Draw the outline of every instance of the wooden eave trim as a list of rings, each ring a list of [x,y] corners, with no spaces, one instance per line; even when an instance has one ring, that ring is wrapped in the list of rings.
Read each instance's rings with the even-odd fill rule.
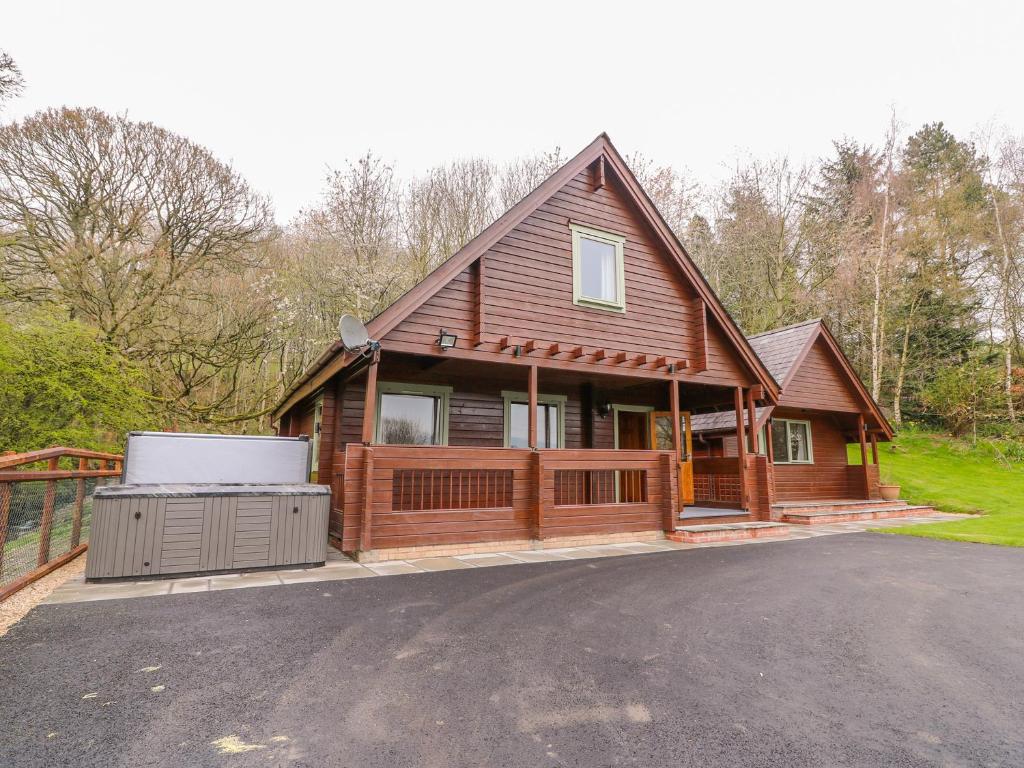
[[[722,329],[731,340],[750,371],[766,389],[767,399],[773,403],[777,401],[780,389],[778,384],[756,354],[749,342],[719,300],[704,277],[695,266],[685,249],[657,210],[611,143],[607,141],[608,158],[616,174],[636,203],[644,213],[659,239],[673,256],[685,275],[711,310]]]
[[[824,338],[828,347],[848,378],[852,382],[864,405],[866,405],[869,412],[877,421],[882,431],[891,439],[894,434],[894,430],[866,388],[850,362],[825,324],[821,322],[818,327],[818,331],[814,336]]]
[[[775,405],[771,405],[767,406],[764,406],[762,415],[756,420],[756,429],[761,429],[768,421],[771,417],[775,409]]]

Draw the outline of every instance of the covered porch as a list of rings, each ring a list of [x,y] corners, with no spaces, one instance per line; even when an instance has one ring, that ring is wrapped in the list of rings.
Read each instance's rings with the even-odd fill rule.
[[[688,384],[667,369],[641,368],[613,376],[535,364],[497,364],[395,353],[376,355],[311,400],[305,416],[281,427],[284,434],[313,434],[318,479],[332,485],[331,537],[344,550],[372,559],[377,551],[504,548],[550,541],[635,539],[638,534],[659,537],[685,522],[718,521],[725,510],[736,520],[766,519],[769,509],[764,461],[754,454],[713,462],[694,458],[689,426],[691,410],[731,405],[736,428],[747,434],[760,389]]]

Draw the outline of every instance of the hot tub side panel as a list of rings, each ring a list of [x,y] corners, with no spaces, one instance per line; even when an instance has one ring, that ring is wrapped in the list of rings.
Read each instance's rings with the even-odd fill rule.
[[[108,578],[248,569],[318,563],[326,560],[328,497],[304,495],[198,495],[185,497],[135,496],[97,498],[94,503],[91,539],[85,578]]]

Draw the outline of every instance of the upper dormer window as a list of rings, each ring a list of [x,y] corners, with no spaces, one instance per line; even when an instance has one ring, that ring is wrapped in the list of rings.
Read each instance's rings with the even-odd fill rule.
[[[574,304],[621,312],[625,311],[625,293],[623,251],[625,240],[622,236],[571,223],[573,260]]]

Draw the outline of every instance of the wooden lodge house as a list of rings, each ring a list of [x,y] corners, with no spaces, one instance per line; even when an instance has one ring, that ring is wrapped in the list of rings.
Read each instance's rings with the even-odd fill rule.
[[[772,520],[777,499],[868,498],[877,491],[877,465],[845,466],[846,441],[860,442],[862,454],[892,432],[825,328],[819,325],[812,346],[783,366],[762,336],[748,340],[738,328],[604,133],[367,325],[379,349],[349,352],[338,342],[313,363],[273,414],[280,435],[313,435],[313,480],[332,485],[331,536],[342,549],[367,560],[659,537],[683,524]],[[806,408],[814,444],[813,462],[829,462],[827,480],[780,461],[779,432],[790,428],[783,418]],[[790,368],[808,372],[796,384],[787,377]],[[800,442],[786,431],[787,444]]]

